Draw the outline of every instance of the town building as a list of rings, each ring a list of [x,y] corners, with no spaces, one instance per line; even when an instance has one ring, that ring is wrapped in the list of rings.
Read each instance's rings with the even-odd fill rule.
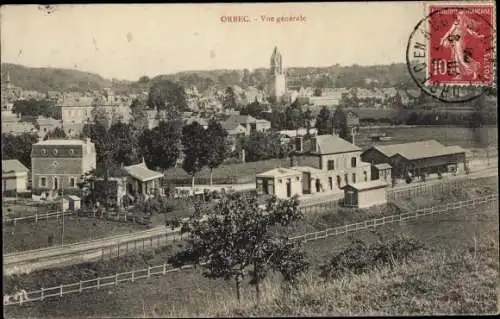
[[[56,192],[61,189],[68,190],[78,190],[77,184],[83,174],[96,168],[96,152],[95,145],[88,137],[86,140],[70,139],[51,139],[35,143],[32,147],[31,155],[32,165],[31,173],[32,175],[32,186],[33,192],[37,195],[45,191],[52,191]]]
[[[372,173],[371,180],[383,180],[389,182],[393,181],[392,180],[392,168],[390,164],[384,163],[379,163],[381,164],[376,164],[372,166]]]
[[[160,190],[162,185],[163,174],[156,171],[150,170],[146,165],[143,158],[143,160],[141,163],[133,165],[127,166],[123,166],[123,171],[127,177],[127,184],[126,188],[128,196],[133,200],[131,201],[137,201],[138,197],[143,196],[153,195],[156,190]]]
[[[291,197],[295,195],[299,195],[303,194],[302,187],[302,173],[296,170],[284,168],[276,168],[269,171],[261,173],[256,175],[256,181],[257,193],[260,195],[268,195],[275,196],[282,199]]]
[[[49,118],[41,116],[35,120],[37,128],[38,128],[38,135],[40,139],[42,139],[50,132],[56,129],[57,128],[62,128],[62,121],[51,118]]]
[[[231,147],[231,151],[235,151],[239,138],[245,136],[246,129],[240,124],[236,122],[225,122],[221,124],[222,128],[227,131],[228,135],[228,139],[230,143]]]
[[[392,176],[396,178],[406,178],[408,175],[413,176],[419,176],[431,174],[440,174],[448,172],[458,172],[466,169],[466,159],[465,150],[458,146],[445,146],[434,140],[388,145],[375,145],[364,151],[361,156],[363,161],[371,163],[372,165],[385,163],[391,165],[392,169]]]
[[[280,101],[287,91],[285,72],[283,64],[282,56],[277,47],[275,47],[271,56],[270,65],[269,95],[271,97],[277,101]]]
[[[224,126],[228,127],[236,124],[240,124],[245,130],[245,135],[247,136],[254,132],[263,132],[267,131],[271,129],[271,124],[269,121],[261,119],[256,119],[249,115],[232,115],[222,123]]]
[[[360,181],[369,180],[371,176],[371,164],[361,161],[361,148],[335,135],[319,135],[313,137],[306,141],[299,141],[295,151],[292,157],[292,170],[296,166],[304,166],[316,168],[325,172],[323,179],[319,181],[321,190],[327,191],[340,192],[342,187],[348,184],[353,184]]]
[[[349,184],[343,187],[344,193],[344,197],[343,204],[345,207],[356,208],[367,208],[372,206],[381,205],[387,203],[386,188],[388,187],[388,183],[382,180],[375,180],[371,181],[352,184]]]
[[[10,160],[2,160],[2,196],[9,196],[14,195],[20,192],[26,192],[28,184],[28,177],[29,169],[16,159],[12,159]]]

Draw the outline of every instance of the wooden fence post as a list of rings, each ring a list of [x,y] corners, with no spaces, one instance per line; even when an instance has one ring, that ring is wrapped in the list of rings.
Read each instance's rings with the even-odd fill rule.
[[[82,285],[82,281],[80,281],[79,284],[79,292],[82,292],[83,288]]]
[[[61,283],[60,288],[60,297],[64,296],[63,295],[63,286]]]
[[[42,286],[41,290],[41,294],[40,299],[42,302],[44,299],[44,289]]]
[[[38,222],[38,210],[35,210],[35,222]]]
[[[163,263],[163,275],[167,274],[166,273],[166,263]]]
[[[98,277],[97,280],[97,289],[100,289],[100,277]]]
[[[148,269],[146,270],[148,270],[147,275],[148,279],[150,276],[151,266],[148,265]]]
[[[118,275],[120,274],[116,273],[115,276],[115,285],[118,285]]]
[[[134,276],[135,272],[133,268],[132,272],[131,281],[134,282]]]
[[[117,257],[120,257],[120,243],[118,243],[117,246]]]

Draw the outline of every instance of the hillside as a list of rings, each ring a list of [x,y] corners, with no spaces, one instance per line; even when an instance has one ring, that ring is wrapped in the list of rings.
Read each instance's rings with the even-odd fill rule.
[[[26,67],[21,65],[6,63],[2,63],[1,68],[1,78],[3,83],[6,78],[7,72],[9,72],[11,81],[15,86],[18,86],[26,90],[36,90],[45,93],[49,91],[78,91],[83,92],[89,90],[97,90],[112,86],[112,82],[103,78],[97,74],[68,69],[52,68],[40,68]]]

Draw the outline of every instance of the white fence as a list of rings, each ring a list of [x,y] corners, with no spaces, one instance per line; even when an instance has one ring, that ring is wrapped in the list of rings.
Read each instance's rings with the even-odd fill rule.
[[[498,200],[498,194],[493,194],[479,198],[451,203],[443,205],[427,208],[418,209],[417,211],[378,218],[338,227],[330,228],[320,231],[306,234],[289,238],[291,240],[300,240],[304,242],[316,240],[363,230],[368,229],[372,229],[379,226],[406,221],[412,219],[417,219],[420,217],[442,213],[458,209],[467,208],[496,201]]]
[[[122,282],[133,281],[140,279],[149,278],[154,275],[165,275],[168,273],[194,268],[194,265],[186,265],[181,268],[168,268],[171,266],[165,263],[161,265],[153,266],[143,269],[119,273],[109,276],[86,280],[75,283],[63,285],[27,292],[26,295],[27,299],[19,298],[16,300],[11,300],[14,298],[4,298],[4,306],[25,303],[23,302],[42,301],[46,298],[53,297],[61,297],[66,294],[80,292],[91,289],[99,289],[104,287],[117,285]],[[437,206],[428,208],[420,209],[415,212],[395,215],[378,218],[343,226],[332,228],[317,232],[310,233],[290,238],[289,240],[299,240],[305,242],[312,241],[377,227],[393,223],[403,222],[408,220],[417,219],[420,217],[443,213],[453,210],[467,208],[498,201],[498,194],[493,194],[484,197]],[[15,296],[21,296],[18,292]]]
[[[11,223],[15,226],[17,222],[22,221],[33,221],[37,222],[43,220],[47,220],[50,218],[57,218],[57,219],[63,216],[72,215],[74,213],[70,211],[64,212],[64,214],[60,211],[53,211],[55,212],[41,213],[35,212],[35,214],[34,215],[18,217],[14,218],[9,218],[3,219],[3,224]]]
[[[386,195],[387,201],[391,202],[396,201],[402,198],[410,198],[416,196],[426,195],[430,193],[437,193],[451,190],[456,189],[461,189],[468,186],[472,184],[474,179],[470,178],[456,178],[458,179],[443,180],[439,180],[430,182],[411,184],[407,186],[399,187],[392,189],[387,189]]]

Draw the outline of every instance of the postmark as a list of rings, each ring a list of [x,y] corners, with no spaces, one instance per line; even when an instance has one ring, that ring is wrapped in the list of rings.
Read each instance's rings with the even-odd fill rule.
[[[425,93],[441,101],[453,103],[471,101],[496,85],[495,72],[495,39],[496,31],[494,27],[495,11],[492,5],[478,4],[480,5],[469,4],[465,5],[431,5],[427,7],[427,16],[416,25],[408,41],[406,56],[408,71],[415,82]]]

